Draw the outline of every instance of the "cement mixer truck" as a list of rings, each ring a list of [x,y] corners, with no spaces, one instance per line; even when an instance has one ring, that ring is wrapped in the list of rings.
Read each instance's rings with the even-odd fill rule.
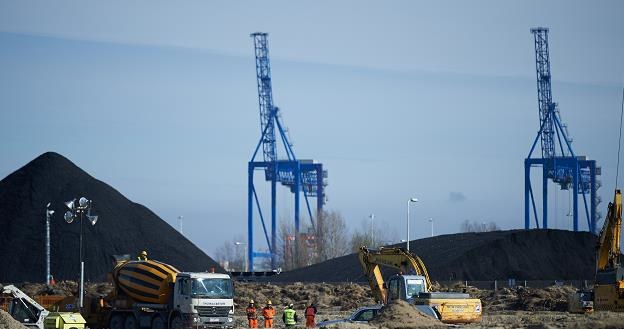
[[[234,291],[232,280],[229,275],[209,272],[180,272],[171,265],[153,260],[142,260],[138,261],[120,260],[111,272],[114,289],[108,296],[98,299],[87,299],[82,312],[90,328],[131,329],[148,328],[161,329],[208,328],[227,328],[234,327],[234,305],[233,301]],[[65,304],[66,308],[76,306]]]

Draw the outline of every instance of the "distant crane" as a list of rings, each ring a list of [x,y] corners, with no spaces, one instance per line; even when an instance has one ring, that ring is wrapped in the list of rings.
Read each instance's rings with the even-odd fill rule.
[[[254,272],[254,258],[259,257],[270,258],[272,269],[276,269],[277,236],[276,231],[276,189],[278,181],[282,186],[287,186],[294,195],[294,210],[295,240],[300,238],[300,191],[303,193],[312,227],[317,233],[317,237],[322,231],[322,211],[325,200],[324,188],[327,184],[327,172],[323,170],[323,165],[312,160],[301,160],[297,159],[280,118],[280,113],[278,107],[274,106],[273,99],[267,33],[257,32],[250,35],[253,39],[255,52],[258,95],[260,113],[261,135],[251,159],[248,163],[248,249],[249,271]],[[256,169],[264,170],[265,178],[271,185],[271,233],[269,237],[261,206],[254,185],[254,173]],[[256,206],[268,247],[270,252],[254,252],[254,202]],[[316,206],[317,222],[315,226],[308,197],[316,197]],[[286,155],[286,159],[278,159],[278,140],[282,143]],[[256,161],[256,155],[262,146],[263,161]],[[295,242],[296,247],[300,244]]]
[[[572,205],[573,230],[578,232],[578,196],[581,195],[583,199],[588,228],[590,232],[596,233],[596,222],[599,216],[596,209],[600,199],[596,194],[600,182],[596,180],[596,176],[601,174],[600,167],[596,166],[596,160],[587,160],[585,156],[576,156],[573,150],[566,125],[561,122],[560,114],[557,104],[552,101],[551,78],[548,41],[548,28],[539,27],[530,29],[534,36],[540,128],[524,163],[525,169],[525,229],[530,229],[530,210],[532,205],[536,228],[540,228],[535,200],[530,179],[530,173],[531,167],[542,166],[542,212],[542,228],[548,228],[548,180],[551,180],[563,190],[572,189],[573,207]],[[533,152],[539,139],[541,142],[542,153],[540,157],[532,158]],[[590,194],[590,209],[588,209],[586,193]]]

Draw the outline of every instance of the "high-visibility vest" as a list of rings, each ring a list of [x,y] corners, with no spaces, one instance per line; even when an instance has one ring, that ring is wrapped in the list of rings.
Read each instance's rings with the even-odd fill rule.
[[[307,307],[305,311],[305,315],[306,317],[311,316],[315,316],[316,312],[315,308],[313,307]]]
[[[292,325],[296,324],[295,317],[295,310],[291,309],[286,309],[285,311],[284,309],[285,320],[286,321],[284,321],[286,325]]]

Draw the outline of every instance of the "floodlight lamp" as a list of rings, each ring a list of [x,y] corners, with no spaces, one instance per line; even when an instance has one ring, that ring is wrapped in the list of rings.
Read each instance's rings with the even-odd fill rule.
[[[53,210],[47,210],[47,215],[51,216],[52,215],[56,212]]]
[[[82,197],[79,199],[79,203],[80,207],[84,207],[87,206],[88,201],[89,200],[84,197]]]
[[[95,225],[98,219],[98,216],[97,215],[93,216],[87,215],[89,216],[87,216],[93,227]]]
[[[49,202],[46,206],[46,208],[49,208],[51,204],[51,202]]]
[[[65,221],[69,224],[73,222],[74,218],[74,216],[72,212],[71,211],[67,211],[64,215],[64,217]]]
[[[418,202],[418,199],[416,198],[412,198],[408,201],[413,202]]]
[[[74,205],[75,199],[73,199],[73,200],[65,202],[66,207],[70,209],[70,210],[74,210]]]

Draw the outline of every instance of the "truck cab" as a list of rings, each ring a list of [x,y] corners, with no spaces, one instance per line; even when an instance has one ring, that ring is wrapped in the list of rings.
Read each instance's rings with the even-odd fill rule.
[[[234,303],[233,304],[234,289],[232,281],[229,275],[225,274],[211,273],[191,273],[183,272],[178,274],[174,285],[173,302],[173,309],[180,314],[180,320],[182,327],[205,328],[216,328],[233,327]],[[178,327],[178,321],[174,318],[170,327],[174,328]]]

